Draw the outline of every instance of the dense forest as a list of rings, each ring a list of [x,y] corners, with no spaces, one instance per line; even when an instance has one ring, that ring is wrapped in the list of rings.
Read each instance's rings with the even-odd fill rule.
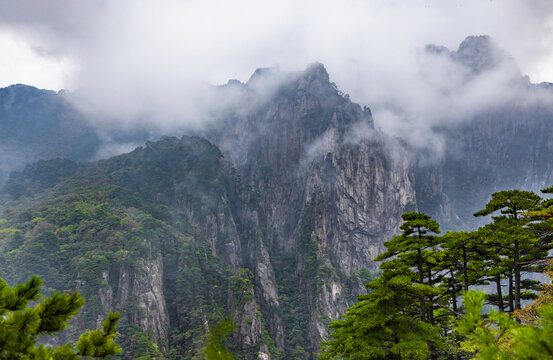
[[[548,254],[553,247],[553,203],[551,199],[543,200],[535,193],[517,190],[508,190],[492,194],[491,199],[481,211],[476,212],[474,216],[492,215],[491,222],[475,231],[448,232],[440,237],[439,224],[426,214],[415,212],[403,213],[402,234],[384,243],[388,250],[375,259],[381,261],[381,275],[366,285],[370,293],[358,297],[358,303],[349,309],[344,318],[331,324],[331,340],[324,342],[322,359],[553,359],[553,295],[551,286],[535,279],[534,274],[546,272],[551,278],[553,265]],[[549,195],[553,191],[551,187],[541,191]],[[526,307],[522,306],[524,301],[530,302]],[[486,289],[485,293],[473,289]]]

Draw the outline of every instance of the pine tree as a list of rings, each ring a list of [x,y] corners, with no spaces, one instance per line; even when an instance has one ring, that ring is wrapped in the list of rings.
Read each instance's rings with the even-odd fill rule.
[[[383,272],[381,277],[370,282],[367,286],[373,292],[359,297],[359,302],[349,309],[344,319],[336,321],[329,326],[333,329],[332,339],[323,344],[323,352],[320,356],[320,360],[339,359],[357,359],[361,360],[382,359],[426,359],[430,354],[429,344],[433,344],[433,348],[441,347],[440,328],[420,319],[418,299],[422,296],[430,296],[431,289],[416,284],[417,274],[397,258],[380,265]]]
[[[400,227],[402,234],[385,243],[387,251],[375,258],[376,261],[381,261],[397,256],[406,264],[414,267],[417,277],[416,281],[420,287],[427,286],[431,288],[441,280],[438,277],[441,270],[437,264],[437,255],[435,249],[440,240],[434,234],[440,234],[439,224],[428,215],[417,212],[409,212],[402,215],[402,219],[404,222]],[[434,318],[433,303],[431,298],[427,298],[421,294],[419,299],[421,320],[434,324]]]
[[[441,302],[445,301],[445,289],[439,285],[441,280],[439,265],[442,257],[436,247],[438,240],[434,234],[439,233],[439,225],[426,214],[412,212],[403,214],[402,234],[385,243],[387,251],[374,260],[394,259],[383,262],[380,267],[382,276],[370,282],[367,286],[373,292],[359,297],[359,302],[347,311],[345,319],[334,322],[330,327],[334,330],[331,340],[323,343],[323,352],[319,359],[420,359],[435,358],[438,349],[443,347],[440,326],[436,325],[439,319],[435,318],[434,314]]]
[[[459,314],[457,302],[457,298],[462,291],[468,291],[470,286],[485,284],[486,267],[484,261],[485,248],[481,246],[478,232],[465,232],[467,231],[452,232],[448,231],[445,235],[440,238],[440,246],[443,251],[441,267],[449,276],[444,279],[444,286],[448,287],[451,299],[452,309],[455,316]]]
[[[482,310],[486,296],[483,292],[469,291],[465,296],[466,314],[460,320],[458,324],[458,331],[467,338],[463,344],[464,349],[471,351],[476,359],[487,360],[507,359],[528,360],[542,360],[553,359],[553,304],[548,304],[539,308],[537,318],[530,324],[520,324],[513,320],[508,314],[496,311],[491,312],[484,316]]]
[[[504,263],[508,269],[507,276],[509,280],[510,311],[521,308],[522,291],[525,284],[521,278],[522,272],[532,270],[532,264],[543,259],[547,254],[548,244],[541,244],[538,238],[524,226],[530,221],[520,215],[524,212],[535,210],[539,207],[541,198],[532,192],[516,190],[509,190],[493,193],[492,198],[486,205],[484,209],[475,213],[474,216],[483,216],[492,214],[500,210],[501,216],[493,217],[494,223],[489,225],[494,238],[499,241],[497,251],[505,256]],[[526,285],[533,287],[532,282]]]
[[[18,284],[15,288],[8,286],[4,280],[0,278],[0,359],[68,360],[81,358],[104,357],[121,352],[120,347],[113,341],[116,335],[115,328],[119,318],[119,313],[109,313],[107,318],[103,323],[103,328],[83,333],[74,347],[69,344],[59,346],[54,348],[36,344],[38,335],[51,335],[66,328],[68,320],[78,313],[79,308],[84,304],[84,299],[77,293],[68,294],[56,292],[50,297],[46,297],[32,308],[28,307],[29,302],[41,300],[40,287],[43,281],[34,275],[30,280],[23,284]]]

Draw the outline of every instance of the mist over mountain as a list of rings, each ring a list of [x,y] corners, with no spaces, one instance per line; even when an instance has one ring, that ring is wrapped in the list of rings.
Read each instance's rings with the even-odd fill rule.
[[[4,183],[11,171],[22,169],[24,165],[41,159],[64,157],[76,160],[86,160],[97,151],[100,145],[99,137],[93,129],[73,106],[65,101],[62,94],[38,89],[23,85],[14,85],[0,90],[0,121],[1,125],[0,138],[0,184]]]
[[[546,83],[532,84],[520,72],[512,58],[502,50],[487,36],[467,37],[455,52],[430,46],[425,50],[463,66],[463,80],[466,84],[464,91],[475,92],[477,97],[472,102],[473,96],[462,99],[463,109],[451,108],[453,114],[445,116],[445,121],[432,123],[428,139],[439,138],[442,144],[440,152],[432,151],[432,145],[417,155],[417,203],[421,210],[436,215],[446,228],[457,229],[475,224],[472,214],[486,201],[491,193],[504,189],[519,188],[537,191],[546,187],[553,181],[551,177],[551,143],[548,139],[553,130],[553,93]],[[427,156],[435,159],[429,162]],[[471,204],[466,194],[470,194]]]
[[[314,358],[321,339],[328,336],[328,323],[345,312],[379,265],[372,260],[384,250],[383,242],[398,234],[403,212],[417,210],[433,215],[446,230],[476,226],[472,213],[483,207],[492,191],[513,188],[537,190],[553,184],[553,113],[551,84],[534,84],[521,74],[514,60],[487,36],[470,36],[455,50],[429,44],[417,54],[418,70],[403,84],[404,89],[381,98],[369,107],[357,104],[336,86],[323,64],[313,63],[301,72],[286,72],[277,67],[257,69],[248,81],[199,88],[197,98],[183,98],[183,104],[193,106],[188,119],[170,118],[157,124],[155,119],[175,113],[145,114],[127,123],[98,110],[86,108],[78,94],[58,93],[19,85],[0,90],[0,203],[0,270],[12,284],[35,272],[43,277],[48,290],[80,290],[87,299],[83,314],[65,337],[70,338],[80,329],[92,328],[110,308],[122,312],[122,342],[125,360],[144,354],[188,359],[198,355],[208,327],[227,317],[235,319],[232,350],[249,360],[264,356],[274,359]]]

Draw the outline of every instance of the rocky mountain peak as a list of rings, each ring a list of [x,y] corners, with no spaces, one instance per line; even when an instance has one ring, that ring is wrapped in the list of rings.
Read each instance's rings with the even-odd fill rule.
[[[465,65],[476,73],[492,69],[498,66],[509,58],[507,54],[494,42],[492,38],[486,35],[482,35],[478,36],[469,36],[461,43],[456,51],[451,53],[451,57],[456,61]]]
[[[490,36],[484,35],[478,36],[469,36],[464,39],[456,50],[453,51],[444,46],[432,44],[425,45],[425,52],[432,55],[445,56],[455,62],[464,66],[475,75],[494,69],[505,64],[511,65],[516,72],[519,72],[511,56],[502,49],[497,44]]]
[[[262,79],[269,79],[277,77],[280,77],[283,73],[278,66],[276,67],[264,67],[256,69],[247,82],[247,84],[251,84],[256,82]]]
[[[315,63],[310,64],[303,73],[302,76],[303,77],[309,80],[313,80],[317,79],[323,83],[329,83],[329,75],[326,69],[322,63],[315,62]]]

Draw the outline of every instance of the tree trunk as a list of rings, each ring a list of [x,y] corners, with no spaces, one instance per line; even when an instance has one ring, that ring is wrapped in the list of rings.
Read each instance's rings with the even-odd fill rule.
[[[466,249],[463,248],[463,271],[464,289],[466,291],[468,291],[469,285],[468,280],[467,261]]]
[[[509,296],[508,294],[509,302],[509,311],[511,314],[514,310],[514,300],[513,281],[513,271],[511,268],[508,273],[509,289]]]
[[[495,279],[496,283],[498,299],[498,305],[499,311],[504,312],[505,307],[504,307],[502,291],[501,282],[501,276],[498,274]]]
[[[428,304],[429,308],[428,311],[428,315],[429,323],[433,325],[434,325],[433,306],[432,298],[430,298]],[[428,264],[428,284],[429,286],[433,286],[432,280],[432,276],[430,264]]]
[[[515,296],[514,300],[515,304],[515,309],[519,310],[520,308],[521,310],[521,294],[520,285],[521,281],[519,252],[519,241],[515,239],[514,248],[514,268],[515,286],[515,290],[514,294]]]
[[[422,257],[422,253],[421,249],[418,249],[418,265],[419,283],[422,284],[424,283],[423,270]],[[422,294],[419,298],[421,308],[420,310],[421,320],[427,322],[429,321],[426,317],[426,312],[425,310],[426,306],[425,299],[423,295]]]
[[[458,313],[456,297],[456,289],[454,275],[453,270],[449,270],[451,271],[450,284],[451,289],[452,307],[454,312],[454,316],[457,317],[458,316],[457,313]]]

